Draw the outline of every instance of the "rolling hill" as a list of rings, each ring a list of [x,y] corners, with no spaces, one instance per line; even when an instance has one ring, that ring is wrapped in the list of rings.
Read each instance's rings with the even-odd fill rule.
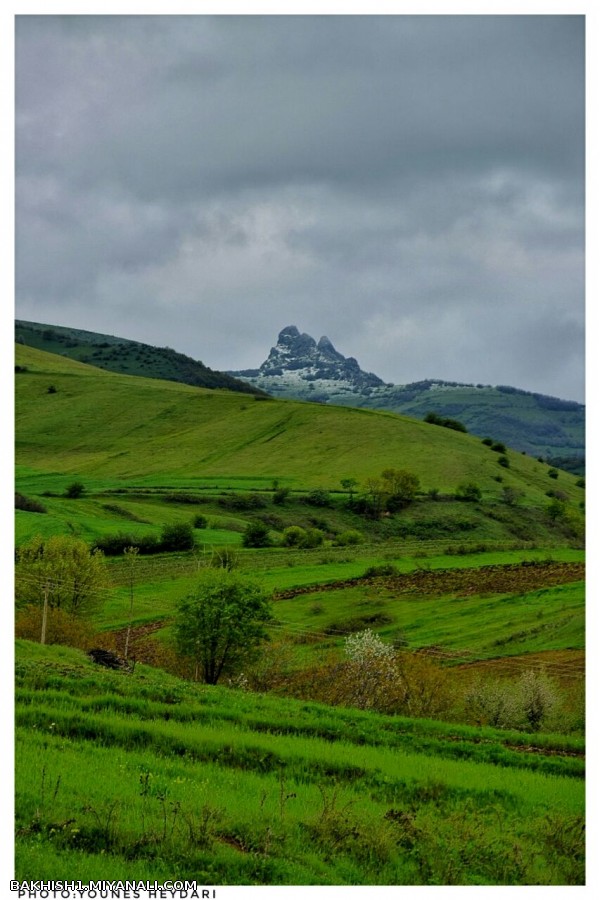
[[[16,350],[16,463],[32,470],[140,483],[159,476],[164,483],[185,479],[190,483],[209,477],[244,478],[250,485],[281,479],[292,487],[338,489],[342,478],[368,479],[388,467],[411,469],[420,478],[422,490],[453,491],[460,482],[475,481],[486,495],[497,496],[505,486],[519,490],[532,504],[547,504],[548,489],[560,487],[566,498],[580,500],[581,493],[574,476],[561,472],[559,481],[549,480],[549,467],[523,454],[508,451],[502,455],[507,462],[499,466],[500,455],[474,437],[391,413],[240,395],[230,391],[208,390],[168,381],[117,374],[18,344]]]
[[[202,363],[167,347],[156,347],[135,341],[78,329],[21,321],[17,321],[15,331],[16,342],[54,353],[111,371],[170,380],[201,387],[226,390],[259,395],[261,391],[227,374],[211,370]]]

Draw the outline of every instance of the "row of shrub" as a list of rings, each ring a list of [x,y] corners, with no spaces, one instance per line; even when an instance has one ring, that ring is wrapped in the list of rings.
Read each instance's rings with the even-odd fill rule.
[[[463,433],[467,433],[467,427],[461,422],[451,418],[443,417],[434,412],[428,412],[424,418],[424,422],[431,424],[452,429]]]
[[[37,500],[27,497],[19,492],[15,492],[15,509],[31,512],[40,513],[46,513],[47,509]]]
[[[141,555],[149,555],[163,552],[186,551],[193,549],[195,544],[192,523],[179,523],[163,526],[160,537],[153,535],[138,535],[121,532],[107,535],[97,538],[92,548],[102,551],[106,556],[114,556],[121,555],[128,547],[136,547]]]

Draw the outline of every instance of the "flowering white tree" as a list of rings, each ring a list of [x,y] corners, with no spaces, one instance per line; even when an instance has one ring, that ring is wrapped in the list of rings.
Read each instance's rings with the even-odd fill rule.
[[[374,708],[385,709],[393,685],[393,694],[397,697],[397,688],[400,674],[396,664],[395,653],[393,647],[385,643],[369,629],[361,632],[350,635],[345,641],[345,651],[349,661],[345,671],[344,678],[348,699],[352,704],[364,709]]]

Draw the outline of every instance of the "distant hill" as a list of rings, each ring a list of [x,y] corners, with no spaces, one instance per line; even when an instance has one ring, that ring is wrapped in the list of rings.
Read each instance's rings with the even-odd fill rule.
[[[269,355],[259,368],[229,372],[274,396],[308,400],[323,403],[391,411],[422,419],[429,413],[461,421],[470,433],[503,442],[512,448],[583,475],[585,451],[585,407],[581,404],[507,386],[476,385],[430,379],[404,385],[385,384],[377,375],[363,371],[354,357],[343,357],[326,336],[317,341],[292,325],[283,329]]]
[[[111,371],[173,381],[211,389],[223,389],[256,395],[262,393],[259,389],[228,374],[212,370],[199,361],[195,360],[168,347],[156,347],[128,339],[77,329],[16,320],[15,335],[17,343],[60,355]]]

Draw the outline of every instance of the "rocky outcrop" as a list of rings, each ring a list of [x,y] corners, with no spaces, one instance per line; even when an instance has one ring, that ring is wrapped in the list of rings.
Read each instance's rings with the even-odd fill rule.
[[[296,393],[313,392],[328,394],[331,390],[356,393],[382,386],[384,382],[374,374],[363,371],[354,357],[346,357],[337,351],[328,337],[322,336],[318,342],[310,335],[300,332],[296,326],[290,325],[280,331],[276,344],[258,370],[247,370],[237,373],[237,377],[250,378],[256,386],[263,384],[265,390],[272,390],[276,387],[281,388],[286,382],[295,387]],[[277,384],[272,383],[272,379],[277,379]]]

